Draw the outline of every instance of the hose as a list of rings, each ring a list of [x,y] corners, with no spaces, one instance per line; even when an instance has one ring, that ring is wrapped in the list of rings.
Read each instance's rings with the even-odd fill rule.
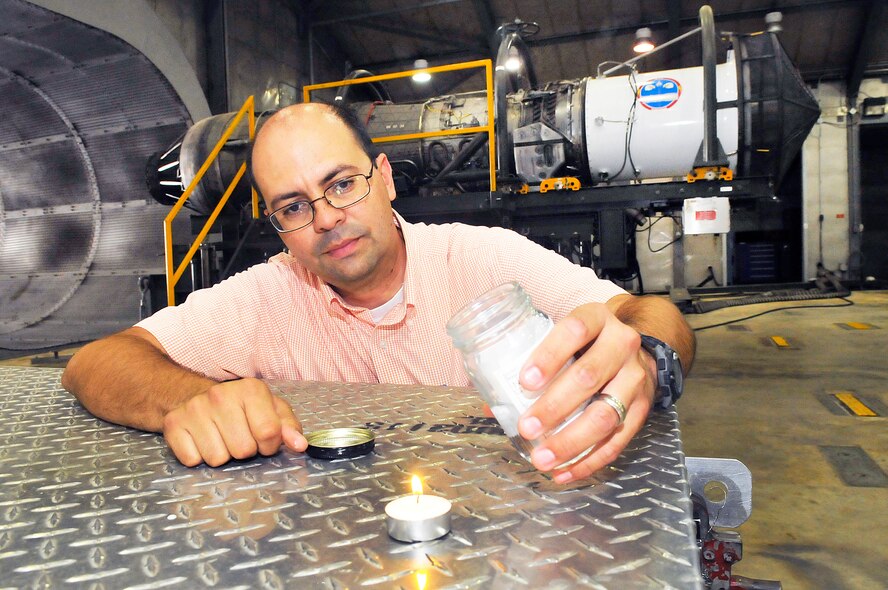
[[[380,84],[373,82],[368,85],[376,96],[378,101],[391,104],[392,100],[385,87]],[[348,95],[352,86],[348,85],[340,88],[334,100],[336,103],[347,104]],[[365,77],[370,77],[374,75],[366,69],[352,70],[346,77],[346,80]]]
[[[488,137],[488,133],[477,133],[472,138],[440,172],[435,176],[434,181],[439,182],[443,180],[456,169],[460,167],[470,158],[485,144]]]
[[[705,313],[716,310],[731,307],[755,304],[789,301],[796,301],[846,297],[852,293],[839,280],[835,274],[818,263],[818,270],[815,282],[816,289],[800,289],[776,291],[766,294],[716,301],[696,301],[691,305],[696,313]]]

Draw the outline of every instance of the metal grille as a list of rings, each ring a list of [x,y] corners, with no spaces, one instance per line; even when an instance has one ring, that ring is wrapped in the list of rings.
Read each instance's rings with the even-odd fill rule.
[[[14,81],[4,79],[0,84],[0,96],[3,96],[6,106],[3,116],[0,120],[0,152],[18,148],[24,137],[28,141],[67,134],[68,130],[59,120],[57,115],[48,105],[34,100],[33,93]],[[0,40],[0,52],[9,50]]]
[[[138,286],[131,276],[148,270],[163,272],[162,210],[143,206],[150,197],[144,183],[146,159],[185,131],[190,115],[167,80],[147,58],[116,36],[20,0],[0,0],[0,95],[7,99],[12,114],[0,123],[0,347],[16,349],[40,348],[96,338],[133,324],[138,318]],[[95,290],[80,284],[112,283],[114,272],[120,275],[111,292],[129,291],[125,298],[94,297]],[[104,314],[98,321],[88,321],[99,313]]]
[[[163,220],[170,210],[152,202],[140,206],[130,200],[125,207],[115,209],[109,207],[102,209],[103,220],[99,242],[94,260],[90,270],[94,273],[98,271],[131,271],[135,273],[147,274],[146,269],[158,275],[163,273],[163,234],[156,229],[163,226]],[[174,226],[173,238],[188,238],[188,228],[179,223]],[[133,295],[138,299],[139,293],[134,282],[130,287]],[[153,257],[145,253],[155,253]]]
[[[6,221],[6,237],[3,250],[0,254],[0,263],[4,274],[36,272],[58,273],[82,270],[89,251],[95,228],[92,210],[64,214],[30,217],[19,219],[10,219]]]
[[[490,419],[474,417],[481,402],[471,390],[437,387],[273,382],[271,387],[292,402],[306,429],[367,424],[376,430],[376,447],[372,454],[356,459],[327,462],[284,451],[272,457],[234,462],[220,468],[186,468],[177,463],[159,436],[115,426],[90,417],[59,385],[59,370],[0,367],[0,583],[14,587],[181,588],[418,588],[420,574],[427,577],[427,588],[701,588],[677,419],[674,412],[656,413],[612,468],[585,482],[560,487],[522,461]],[[451,534],[439,540],[409,545],[386,536],[384,503],[409,491],[409,474],[422,476],[427,489],[454,502]]]
[[[7,170],[15,173],[0,173],[0,189],[7,215],[14,219],[15,211],[92,202],[93,197],[85,186],[88,181],[88,177],[78,153],[78,149],[73,139],[68,138],[43,144],[36,140],[34,145],[5,150],[2,154],[4,166],[8,166]]]
[[[42,316],[42,309],[49,308],[58,301],[60,285],[72,289],[82,282],[82,276],[75,273],[58,276],[54,272],[41,276],[30,276],[26,274],[8,275],[0,257],[0,299],[3,303],[2,314],[0,314],[0,348],[6,348],[19,342],[15,336],[16,332],[29,325],[40,320]],[[57,338],[57,333],[48,335]],[[13,333],[13,337],[7,336]]]

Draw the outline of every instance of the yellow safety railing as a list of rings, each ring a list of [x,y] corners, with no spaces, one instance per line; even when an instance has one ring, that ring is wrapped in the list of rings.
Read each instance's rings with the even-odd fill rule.
[[[412,133],[372,138],[374,143],[381,143],[483,132],[488,132],[488,137],[490,172],[490,191],[496,191],[495,157],[494,97],[493,84],[493,60],[487,59],[405,71],[393,73],[304,86],[303,97],[306,103],[311,101],[311,95],[313,91],[351,85],[364,84],[412,76],[418,72],[430,73],[444,72],[484,67],[486,75],[486,89],[488,124],[456,129]]]
[[[178,201],[169,212],[164,221],[165,262],[168,305],[175,306],[175,286],[188,266],[212,226],[246,171],[246,163],[242,164],[201,230],[191,245],[180,264],[174,271],[172,234],[172,222],[183,207],[245,115],[248,116],[249,134],[250,141],[254,139],[255,130],[254,97],[250,95],[232,120],[207,158]],[[259,218],[258,197],[255,189],[251,188],[253,218]]]

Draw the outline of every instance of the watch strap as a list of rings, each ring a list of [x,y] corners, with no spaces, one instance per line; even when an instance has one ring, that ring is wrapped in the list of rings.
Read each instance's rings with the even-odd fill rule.
[[[681,363],[678,354],[666,343],[654,337],[641,334],[641,347],[654,357],[656,368],[656,388],[655,403],[667,409],[681,397],[683,381]]]

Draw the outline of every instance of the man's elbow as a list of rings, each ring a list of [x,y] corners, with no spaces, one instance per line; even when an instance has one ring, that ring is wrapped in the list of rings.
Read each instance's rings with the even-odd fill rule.
[[[61,387],[70,392],[71,392],[73,384],[72,383],[73,379],[72,374],[74,370],[74,361],[73,356],[68,362],[62,374],[61,379]]]
[[[94,373],[99,364],[103,361],[102,357],[108,349],[106,343],[118,335],[111,335],[87,344],[75,353],[68,362],[61,377],[61,386],[80,400],[86,386],[85,383],[90,374]]]
[[[80,375],[84,369],[82,368],[84,356],[89,354],[84,350],[91,345],[88,345],[77,352],[68,361],[61,377],[61,386],[66,390],[79,398],[78,392],[79,392]]]

